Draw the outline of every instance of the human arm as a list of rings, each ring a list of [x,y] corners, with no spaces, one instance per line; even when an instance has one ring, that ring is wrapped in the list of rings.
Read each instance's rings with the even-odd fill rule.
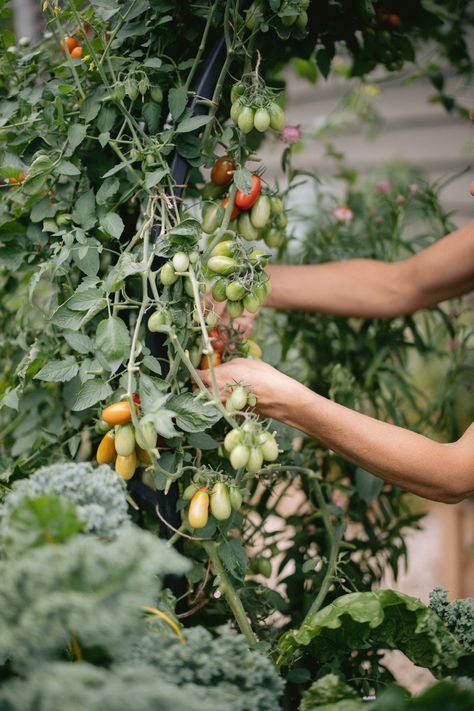
[[[455,503],[474,493],[474,424],[470,426],[463,436],[456,442],[444,444],[391,424],[382,422],[344,407],[313,392],[301,384],[262,362],[243,359],[236,359],[215,369],[218,386],[225,400],[227,386],[235,382],[241,382],[249,386],[257,398],[257,411],[261,414],[283,422],[306,433],[350,461],[379,476],[389,483],[402,487],[423,497],[447,503]],[[210,385],[208,371],[200,371],[201,376],[206,385]]]
[[[421,252],[405,260],[392,263],[366,259],[357,259],[313,265],[272,265],[267,268],[272,286],[272,291],[265,305],[276,309],[311,311],[336,315],[375,318],[393,317],[414,312],[419,309],[431,307],[447,299],[462,295],[474,289],[474,220],[467,225],[448,235]]]

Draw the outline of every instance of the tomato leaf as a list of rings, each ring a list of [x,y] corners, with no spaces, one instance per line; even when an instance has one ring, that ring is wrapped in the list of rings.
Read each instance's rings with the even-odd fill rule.
[[[226,540],[218,546],[218,554],[224,566],[229,573],[238,579],[243,579],[247,570],[248,558],[245,550],[240,542],[236,539],[232,539]]]
[[[83,354],[93,352],[94,348],[94,344],[92,340],[89,336],[71,331],[72,332],[64,332],[63,334],[66,341],[72,349],[78,353]]]
[[[75,311],[86,311],[95,306],[100,304],[104,307],[106,306],[106,302],[105,298],[101,296],[97,289],[93,288],[82,291],[76,291],[70,299],[66,303],[68,309]]]
[[[103,230],[108,234],[113,237],[117,239],[120,237],[124,229],[124,224],[122,218],[116,213],[110,212],[100,218],[100,225]]]
[[[186,133],[191,132],[200,128],[209,122],[212,118],[212,116],[206,115],[204,116],[194,116],[190,118],[185,119],[178,125],[176,129],[176,133]]]
[[[183,393],[181,394],[172,396],[167,403],[168,407],[176,412],[176,424],[183,430],[187,432],[199,432],[212,426],[221,419],[221,413],[214,406],[206,406],[202,401],[198,400],[190,393]]]
[[[195,433],[191,433],[188,438],[188,443],[192,446],[204,450],[211,450],[219,448],[219,443],[209,435],[204,432],[197,432]]]
[[[87,133],[87,126],[83,124],[73,124],[69,126],[67,135],[70,152],[72,154],[75,150],[82,142],[85,138]]]
[[[174,87],[169,90],[168,97],[168,102],[171,115],[174,120],[177,120],[183,113],[187,103],[187,90],[183,85],[178,87]]]
[[[163,180],[161,179],[170,172],[166,169],[161,169],[151,172],[147,172],[145,175],[145,188],[149,189],[155,186]]]
[[[130,334],[123,320],[117,317],[111,317],[100,321],[97,327],[95,342],[98,350],[97,355],[102,364],[114,373],[126,358],[129,352],[130,344]]]
[[[234,182],[237,188],[242,192],[246,194],[249,194],[252,188],[252,175],[248,169],[244,168],[240,168],[234,172]]]
[[[378,497],[384,486],[384,481],[378,477],[360,468],[357,468],[355,474],[356,491],[368,506],[372,501]]]
[[[169,396],[167,392],[169,386],[165,381],[158,378],[154,378],[142,373],[140,376],[140,383],[139,390],[142,408],[145,414],[156,412],[167,400]]]
[[[96,224],[95,205],[95,199],[93,191],[90,190],[80,196],[76,202],[72,214],[72,218],[75,223],[79,225],[85,230],[89,230]]]
[[[62,160],[56,168],[56,172],[60,175],[71,176],[76,176],[81,174],[81,170],[74,164],[70,161]]]
[[[35,379],[42,380],[48,382],[67,382],[77,375],[79,368],[73,356],[68,356],[62,360],[54,360],[49,362],[35,375]]]
[[[96,197],[96,201],[98,205],[104,205],[112,196],[116,194],[120,186],[120,181],[116,178],[111,179],[106,179],[102,184],[97,193]]]
[[[99,402],[108,398],[113,392],[110,385],[97,378],[86,381],[78,392],[70,410],[77,411],[85,410]]]

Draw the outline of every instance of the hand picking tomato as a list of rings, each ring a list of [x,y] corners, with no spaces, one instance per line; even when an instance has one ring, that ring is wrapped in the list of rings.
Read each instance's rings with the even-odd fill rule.
[[[105,408],[102,413],[102,419],[109,424],[114,425],[124,424],[131,421],[132,416],[130,406],[128,401],[121,401],[112,404]]]
[[[208,354],[204,354],[201,359],[200,368],[201,370],[210,369],[210,364]],[[222,360],[221,355],[217,352],[212,353],[212,361],[214,366],[218,366],[218,365],[222,364]]]
[[[224,156],[216,161],[211,172],[211,182],[220,186],[229,184],[233,178],[233,171],[235,171],[235,165],[229,156]]]
[[[237,191],[235,199],[235,204],[240,208],[246,210],[252,207],[260,194],[261,188],[261,181],[260,177],[256,175],[252,175],[252,185],[251,189],[249,193],[245,193],[239,190]]]
[[[74,37],[69,37],[69,36],[64,38],[64,39],[65,40],[60,42],[60,47],[61,51],[65,52],[65,47],[67,47],[68,51],[71,52],[77,47],[78,47],[78,42],[76,38]]]
[[[232,220],[236,219],[239,215],[241,211],[240,207],[235,204],[235,201],[234,204],[231,214],[230,219]],[[221,201],[221,205],[222,205],[224,209],[226,209],[228,204],[229,204],[230,198],[231,197],[228,197]]]

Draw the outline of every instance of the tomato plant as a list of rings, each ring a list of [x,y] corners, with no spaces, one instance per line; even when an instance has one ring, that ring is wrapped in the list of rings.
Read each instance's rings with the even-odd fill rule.
[[[403,390],[403,367],[387,376],[379,352],[404,355],[406,349],[430,349],[411,322],[357,326],[327,317],[294,315],[282,325],[282,314],[256,340],[244,338],[236,320],[245,312],[258,313],[272,288],[265,270],[275,248],[282,258],[293,235],[286,210],[288,194],[300,176],[291,168],[291,149],[285,149],[282,162],[289,188],[282,190],[268,179],[256,148],[265,136],[276,141],[285,124],[284,86],[275,69],[293,58],[303,76],[327,75],[337,46],[347,50],[353,76],[364,75],[380,64],[391,70],[412,59],[417,43],[439,40],[455,70],[468,72],[469,57],[464,40],[465,9],[457,6],[450,14],[427,9],[420,3],[393,3],[383,19],[370,2],[336,2],[310,3],[300,0],[257,1],[245,9],[235,0],[184,3],[126,1],[122,3],[42,3],[45,38],[37,48],[16,42],[7,28],[2,35],[7,51],[1,53],[0,254],[2,298],[1,374],[2,480],[6,488],[42,465],[69,458],[113,466],[136,520],[180,544],[193,568],[176,567],[188,579],[176,610],[186,620],[214,627],[232,618],[251,648],[258,640],[288,679],[287,707],[292,708],[322,668],[305,650],[304,634],[284,635],[289,627],[316,630],[318,609],[349,590],[361,594],[380,579],[386,564],[396,572],[406,549],[401,531],[418,523],[401,494],[305,440],[298,444],[296,433],[254,415],[255,397],[244,383],[229,383],[227,405],[222,405],[214,368],[234,356],[273,359],[289,371],[301,364],[301,380],[353,405],[367,405],[368,414],[397,412],[385,393]],[[376,207],[387,219],[384,235],[372,219],[370,201],[352,188],[348,197],[360,223],[360,248],[375,258],[394,248],[401,218],[395,201]],[[349,232],[332,214],[333,204],[322,212],[326,223],[302,241],[300,254],[305,261],[344,258],[355,248]],[[355,656],[338,654],[332,664],[361,691],[372,690],[374,677],[386,681],[378,657],[365,638]],[[423,210],[445,227],[448,223],[432,193],[420,191],[403,214]],[[305,504],[287,517],[277,504],[287,490],[301,490]],[[227,309],[230,324],[222,325],[202,307],[208,292]],[[223,56],[208,96],[199,91],[211,57]],[[356,522],[363,529],[359,538],[347,536],[347,526]],[[265,529],[270,516],[282,522],[281,533]],[[198,368],[210,370],[211,390],[200,380]],[[347,510],[333,502],[338,491],[348,497]],[[256,551],[257,566],[249,564],[249,550]],[[77,657],[80,640],[69,642]],[[439,99],[449,104],[440,82]],[[405,341],[406,328],[412,328],[413,340]],[[188,166],[178,177],[176,162]],[[260,580],[272,575],[274,587]]]

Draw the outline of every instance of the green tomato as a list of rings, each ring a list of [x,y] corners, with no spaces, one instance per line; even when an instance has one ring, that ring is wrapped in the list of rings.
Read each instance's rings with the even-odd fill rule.
[[[247,398],[247,402],[248,406],[253,408],[256,406],[257,402],[257,398],[253,393],[249,393],[248,397]]]
[[[271,201],[272,214],[276,216],[276,215],[280,215],[283,211],[284,207],[283,206],[283,202],[281,198],[277,196],[272,196]]]
[[[260,236],[258,231],[251,222],[250,215],[249,211],[243,211],[240,215],[238,219],[238,231],[247,241],[258,240]]]
[[[215,245],[211,252],[211,256],[221,256],[232,257],[233,253],[233,244],[232,240],[225,240],[220,242]]]
[[[300,7],[302,11],[307,11],[309,7],[310,3],[310,0],[300,0]]]
[[[194,292],[191,280],[189,277],[185,277],[184,280],[184,290],[187,296],[191,298],[195,297],[194,296]]]
[[[233,123],[237,125],[240,114],[242,111],[244,107],[240,99],[237,99],[236,101],[232,103],[230,112],[230,116]]]
[[[205,211],[202,220],[202,224],[201,226],[203,231],[208,234],[211,234],[217,230],[221,223],[222,217],[222,208],[218,205],[213,204],[208,207]]]
[[[160,272],[160,277],[161,281],[164,286],[171,286],[177,281],[179,277],[176,273],[171,262],[167,262],[161,267]]]
[[[232,514],[232,510],[228,488],[226,484],[222,482],[218,482],[214,486],[211,493],[210,502],[210,507],[212,515],[218,520],[221,521],[227,520]]]
[[[218,302],[222,302],[226,300],[226,282],[220,278],[218,281],[216,281],[212,288],[212,296],[214,300]]]
[[[272,102],[268,108],[268,111],[270,115],[270,124],[271,128],[278,132],[282,131],[285,126],[285,114],[283,110],[276,102]]]
[[[258,229],[264,228],[267,224],[271,215],[271,205],[270,198],[266,195],[260,195],[252,207],[250,217],[253,226]]]
[[[278,248],[282,246],[284,242],[285,238],[283,233],[281,233],[278,229],[272,228],[264,237],[265,244],[270,248]]]
[[[157,432],[155,427],[152,422],[148,421],[149,422],[140,422],[136,430],[135,435],[137,443],[142,449],[148,450],[156,448],[157,436]]]
[[[212,329],[216,327],[219,319],[218,316],[215,311],[212,311],[207,314],[206,319],[206,323],[208,327]]]
[[[233,408],[237,411],[242,411],[247,404],[247,399],[248,395],[247,391],[243,385],[237,385],[233,390],[228,402],[231,401]]]
[[[231,452],[242,440],[242,433],[240,429],[234,428],[228,432],[224,440],[224,447],[227,452]]]
[[[296,21],[297,17],[296,15],[286,15],[281,18],[283,24],[288,27],[292,26]]]
[[[262,432],[259,437],[259,443],[260,447],[263,457],[266,461],[272,462],[277,460],[279,453],[278,446],[274,437],[271,433],[267,432]]]
[[[189,259],[188,255],[183,252],[177,252],[172,259],[172,263],[174,268],[176,272],[184,272],[188,269],[189,265]]]
[[[230,97],[231,99],[231,103],[232,103],[236,102],[238,98],[242,96],[245,92],[245,88],[243,84],[241,82],[237,82],[232,86],[231,91]]]
[[[261,11],[259,6],[257,2],[253,2],[250,6],[246,12],[245,24],[248,30],[252,32],[255,29],[257,22],[261,17]]]
[[[234,469],[239,469],[245,467],[249,461],[250,451],[248,447],[240,443],[238,443],[232,450],[230,453],[230,462]]]
[[[96,433],[101,434],[105,434],[111,430],[113,426],[104,421],[104,420],[100,419],[100,420],[96,422],[95,426],[94,430],[95,429]]]
[[[163,326],[167,324],[167,321],[165,313],[163,310],[157,310],[149,317],[147,325],[150,332],[159,332]]]
[[[55,219],[58,226],[60,226],[69,223],[71,220],[71,214],[67,213],[61,213],[57,215]]]
[[[127,457],[133,454],[135,450],[135,437],[133,425],[129,424],[120,425],[115,427],[115,449],[118,455]]]
[[[243,314],[244,310],[244,304],[240,301],[227,301],[226,308],[228,313],[230,317],[234,319],[239,317]]]
[[[237,124],[241,131],[245,134],[250,133],[254,126],[254,114],[253,109],[245,105],[240,112],[238,118]]]
[[[272,567],[271,562],[268,558],[257,558],[257,567],[259,574],[267,578],[271,576],[272,571]]]
[[[150,94],[153,101],[157,103],[161,103],[163,99],[163,92],[160,86],[156,85],[150,87]]]
[[[250,450],[248,461],[246,466],[247,470],[250,474],[256,474],[262,467],[264,459],[262,452],[260,447],[252,447]]]
[[[239,489],[235,486],[231,486],[229,493],[231,506],[234,510],[239,511],[241,507],[243,498],[241,493]]]
[[[239,281],[233,281],[228,283],[225,291],[227,299],[231,301],[240,301],[244,297],[247,292],[245,286]]]
[[[258,296],[254,293],[250,293],[245,296],[243,300],[244,308],[251,313],[257,313],[260,307],[261,301]]]
[[[260,304],[263,304],[266,299],[267,295],[266,289],[263,283],[260,283],[254,287],[252,293],[259,301]]]
[[[200,364],[202,356],[202,350],[201,348],[197,346],[193,346],[189,352],[189,357],[192,365],[196,368],[198,368]]]
[[[234,272],[237,266],[237,264],[233,258],[225,256],[212,256],[208,261],[207,265],[209,269],[213,272],[217,274],[224,275],[228,275]]]
[[[270,124],[270,116],[267,110],[263,108],[260,108],[256,110],[254,118],[254,128],[260,132],[265,132],[269,128]]]
[[[288,223],[288,218],[286,214],[287,213],[282,212],[281,214],[276,217],[276,223],[277,227],[281,229],[285,229],[287,227]]]
[[[194,482],[191,482],[184,490],[181,498],[186,501],[190,501],[193,496],[199,488]]]
[[[306,11],[303,11],[297,16],[296,21],[296,26],[301,27],[299,28],[304,28],[307,26],[308,22],[308,15]]]
[[[189,259],[189,262],[193,265],[194,265],[199,261],[199,257],[200,257],[199,251],[195,250],[194,250],[188,255]]]

